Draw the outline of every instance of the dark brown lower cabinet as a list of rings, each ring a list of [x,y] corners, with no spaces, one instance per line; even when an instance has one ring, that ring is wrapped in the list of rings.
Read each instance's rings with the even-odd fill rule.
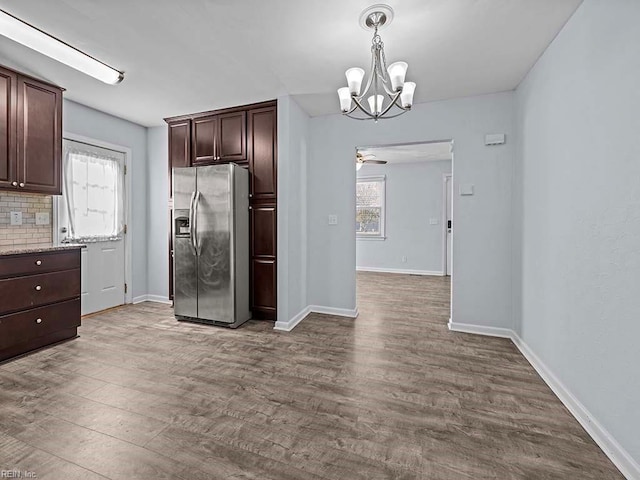
[[[81,290],[80,247],[62,252],[56,251],[35,252],[22,254],[0,255],[0,362],[8,359],[63,340],[76,337],[81,320]]]

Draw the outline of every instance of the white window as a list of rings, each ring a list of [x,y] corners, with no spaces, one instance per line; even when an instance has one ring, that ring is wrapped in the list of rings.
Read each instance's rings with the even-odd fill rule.
[[[367,177],[358,177],[356,189],[356,234],[358,238],[372,238],[381,239],[385,238],[385,176],[369,176]]]
[[[64,157],[63,194],[67,210],[66,215],[67,220],[65,241],[97,241],[120,240],[124,229],[124,187],[123,172],[124,154],[117,152],[77,142],[65,140]]]

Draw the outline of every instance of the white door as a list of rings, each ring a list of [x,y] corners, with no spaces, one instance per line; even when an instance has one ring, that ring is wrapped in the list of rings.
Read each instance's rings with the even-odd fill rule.
[[[452,176],[448,174],[445,178],[446,218],[446,222],[445,226],[446,230],[446,275],[449,276],[452,274],[452,199]]]
[[[63,193],[58,202],[58,224],[60,241],[85,244],[86,248],[82,250],[82,281],[81,294],[83,315],[125,304],[125,242],[124,237],[126,233],[124,181],[126,157],[124,153],[84,143],[65,139],[63,143]]]

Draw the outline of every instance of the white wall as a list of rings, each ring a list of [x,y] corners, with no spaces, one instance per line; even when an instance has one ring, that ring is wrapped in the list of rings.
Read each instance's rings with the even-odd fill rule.
[[[514,146],[511,135],[513,131],[513,93],[506,93],[416,105],[412,111],[398,118],[377,123],[356,121],[337,115],[311,118],[310,123],[310,156],[308,168],[308,286],[309,304],[348,309],[355,309],[355,275],[356,257],[354,220],[356,172],[353,163],[356,146],[404,143],[453,139],[455,143],[454,162],[454,199],[455,233],[453,239],[453,321],[461,323],[511,328],[510,280],[511,268],[511,189]],[[507,145],[486,148],[483,136],[488,133],[507,133]],[[460,184],[475,184],[475,196],[460,196],[455,194]],[[338,214],[338,226],[328,226],[327,221],[328,214]]]
[[[132,187],[132,198],[128,199],[131,204],[132,216],[128,221],[129,232],[131,236],[132,248],[131,256],[132,262],[132,293],[134,297],[147,294],[147,153],[146,128],[122,119],[65,99],[63,106],[63,131],[130,148],[132,152],[132,158],[128,160],[130,180]]]
[[[356,266],[361,269],[395,269],[436,274],[443,274],[443,225],[442,221],[443,209],[443,175],[452,171],[451,160],[378,165],[372,164],[364,165],[357,173],[357,177],[365,177],[371,175],[386,175],[385,230],[386,240],[356,238]],[[437,219],[438,225],[430,225],[430,219]],[[406,262],[402,262],[402,257],[406,257]]]
[[[277,314],[279,322],[287,322],[307,307],[307,197],[306,190],[309,118],[290,96],[278,97],[278,223],[277,254],[278,258],[277,281]]]
[[[148,237],[147,256],[148,294],[153,300],[168,301],[169,287],[168,243],[169,231],[169,214],[168,199],[169,195],[168,166],[168,126],[147,128],[147,147],[148,161],[147,166],[148,188],[148,218],[147,227],[149,233]]]
[[[527,345],[637,463],[633,478],[640,478],[640,378],[638,371],[640,360],[640,137],[640,27],[640,3],[636,0],[585,0],[568,23],[517,90],[518,129],[521,142],[515,179],[518,214],[514,239],[522,239],[517,247],[513,278],[523,278],[515,297],[516,329]]]

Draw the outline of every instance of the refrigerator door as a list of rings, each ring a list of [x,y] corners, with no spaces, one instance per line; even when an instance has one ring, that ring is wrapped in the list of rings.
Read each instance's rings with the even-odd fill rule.
[[[228,164],[202,167],[197,167],[197,190],[199,194],[195,209],[195,215],[197,228],[195,241],[198,252],[198,319],[227,323],[234,323],[234,296],[232,243],[233,239],[232,166]]]
[[[173,212],[174,278],[174,312],[175,316],[198,317],[198,302],[197,279],[198,264],[193,242],[194,238],[193,231],[193,205],[196,194],[196,168],[173,168],[173,188],[174,208]]]
[[[234,207],[233,211],[234,217],[234,246],[235,302],[235,317],[237,322],[242,322],[251,318],[249,293],[250,252],[249,243],[249,174],[248,169],[233,165],[234,189]]]

